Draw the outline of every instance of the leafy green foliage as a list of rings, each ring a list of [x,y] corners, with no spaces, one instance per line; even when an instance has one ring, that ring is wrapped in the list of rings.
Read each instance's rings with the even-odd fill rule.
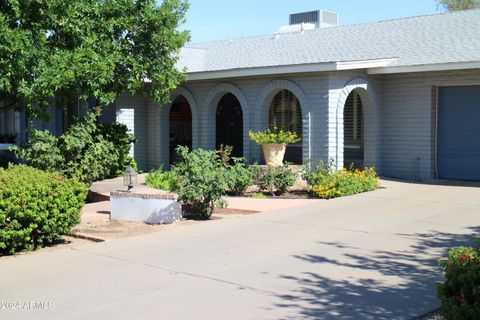
[[[59,147],[58,146],[58,138],[50,134],[48,130],[43,131],[35,130],[31,130],[27,148],[22,148],[15,146],[11,148],[18,158],[25,161],[35,168],[43,170],[61,170],[64,160]]]
[[[335,168],[334,161],[335,160],[331,159],[327,166],[322,160],[311,170],[311,162],[307,162],[303,165],[302,172],[302,178],[306,181],[309,186],[314,186],[320,184],[323,178],[323,177],[331,175],[335,173]]]
[[[248,134],[251,140],[260,145],[267,144],[290,144],[299,142],[301,139],[295,132],[280,130],[276,127],[263,131],[257,132],[249,131]]]
[[[25,148],[13,147],[16,156],[30,165],[41,170],[56,171],[70,178],[75,178],[89,184],[96,181],[115,176],[118,172],[123,172],[128,165],[127,156],[131,143],[136,140],[126,132],[126,127],[118,124],[97,126],[96,119],[99,114],[89,113],[83,119],[73,126],[59,138],[54,137],[47,131],[33,130],[27,146]]]
[[[146,177],[146,183],[149,187],[166,191],[175,191],[177,188],[177,176],[174,171],[165,171],[161,168],[153,170],[148,173]]]
[[[209,151],[201,149],[191,151],[186,147],[180,145],[177,149],[179,160],[173,170],[178,177],[177,191],[180,201],[184,204],[184,208],[188,213],[197,214],[203,219],[209,219],[215,207],[215,203],[219,201],[229,187],[227,175],[227,167],[225,163],[215,151]]]
[[[150,94],[159,104],[168,101],[170,92],[184,79],[183,74],[175,68],[179,50],[189,40],[189,31],[181,31],[177,29],[184,21],[188,5],[186,1],[178,0],[164,0],[160,2],[153,0],[77,0],[73,1],[57,0],[39,0],[31,1],[3,0],[0,5],[0,99],[17,106],[26,107],[30,115],[36,115],[46,108],[52,96],[64,96],[66,106],[70,106],[78,99],[95,98],[99,106],[105,106],[114,101],[123,92],[134,94]],[[151,85],[145,86],[146,79],[151,80]]]
[[[266,191],[272,194],[277,194],[281,195],[288,191],[288,188],[292,187],[295,183],[296,179],[296,175],[289,166],[288,164],[284,164],[283,166],[279,167],[273,167],[269,166],[265,172],[261,174],[259,181],[259,186],[262,191]]]
[[[268,197],[265,194],[261,193],[253,193],[252,196],[253,199],[265,199]]]
[[[80,221],[80,212],[83,206],[87,193],[86,185],[72,179],[66,179],[55,174],[24,166],[13,166],[7,169],[0,169],[0,255],[11,254],[24,250],[30,250],[50,244],[58,240],[59,235],[69,233]]]
[[[91,183],[109,177],[113,167],[118,166],[118,151],[115,145],[100,134],[95,121],[95,114],[89,113],[83,120],[70,128],[66,133],[59,137],[58,142],[58,146],[63,157],[63,161],[61,169],[62,173],[68,177],[74,177],[86,183]]]
[[[375,190],[379,188],[379,179],[374,168],[367,168],[364,170],[352,169],[344,169],[337,171],[335,169],[332,162],[325,167],[322,162],[318,164],[315,170],[309,172],[307,167],[304,170],[303,176],[307,181],[310,191],[319,198],[328,199],[356,194]]]
[[[118,155],[117,166],[112,166],[110,174],[112,176],[119,176],[123,174],[126,169],[130,166],[138,171],[137,165],[135,161],[129,154],[130,149],[132,145],[137,141],[133,134],[129,133],[129,129],[125,124],[117,123],[110,123],[108,124],[102,124],[98,125],[98,133],[104,137],[108,141],[112,143],[115,147],[117,151]]]
[[[471,320],[480,318],[480,248],[462,247],[450,249],[448,260],[440,263],[445,271],[445,279],[444,283],[438,285],[438,296],[442,304],[442,314],[448,319],[460,319]]]
[[[245,159],[241,158],[232,158],[233,163],[227,165],[228,192],[229,194],[238,195],[242,194],[246,191],[248,187],[254,184],[254,180],[257,175],[259,170],[258,166],[250,166],[250,167],[245,164]]]
[[[480,8],[480,0],[437,0],[437,4],[442,7],[449,11],[454,11],[470,9]]]

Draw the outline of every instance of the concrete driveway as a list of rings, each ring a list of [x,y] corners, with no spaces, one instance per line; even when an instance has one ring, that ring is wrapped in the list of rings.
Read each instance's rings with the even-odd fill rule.
[[[230,319],[409,319],[437,308],[436,283],[443,277],[436,261],[445,257],[448,247],[473,243],[480,232],[480,190],[477,185],[456,186],[417,184],[383,181],[385,189],[357,196],[253,215],[221,219],[120,240],[16,257],[0,258],[0,319],[9,319]],[[5,310],[5,302],[14,302],[17,310]]]

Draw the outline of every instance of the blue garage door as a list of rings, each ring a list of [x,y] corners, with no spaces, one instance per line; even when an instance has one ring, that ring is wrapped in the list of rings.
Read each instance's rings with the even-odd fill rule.
[[[480,86],[469,86],[467,87],[448,87],[440,88],[439,97],[438,144],[438,168],[439,178],[448,179],[473,180],[480,180]]]

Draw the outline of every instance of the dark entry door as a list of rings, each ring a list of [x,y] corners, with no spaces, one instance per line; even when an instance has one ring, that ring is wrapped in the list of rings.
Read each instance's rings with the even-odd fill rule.
[[[448,87],[440,88],[439,97],[438,150],[438,169],[439,177],[445,179],[480,180],[480,86],[468,86],[464,87]]]
[[[192,115],[191,108],[187,100],[182,95],[176,99],[172,105],[170,112],[170,164],[173,164],[177,162],[177,155],[176,150],[178,146],[187,146],[191,151],[192,147]]]
[[[216,115],[216,146],[218,150],[221,145],[233,147],[232,154],[233,157],[243,157],[243,114],[241,106],[237,98],[232,94],[229,93],[222,97],[222,98],[218,104]]]

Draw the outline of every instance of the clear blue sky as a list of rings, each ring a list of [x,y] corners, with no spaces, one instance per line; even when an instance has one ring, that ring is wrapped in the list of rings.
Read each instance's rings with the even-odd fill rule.
[[[278,31],[279,27],[288,24],[288,14],[293,13],[321,9],[332,11],[340,13],[340,24],[350,24],[382,20],[434,13],[438,12],[435,0],[320,0],[189,0],[190,9],[187,15],[187,23],[182,27],[191,31],[192,42],[199,42],[273,33]]]

